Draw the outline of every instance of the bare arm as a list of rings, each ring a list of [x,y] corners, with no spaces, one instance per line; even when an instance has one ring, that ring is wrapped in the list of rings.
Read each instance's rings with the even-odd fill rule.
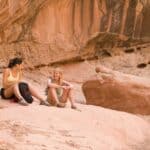
[[[48,87],[57,88],[62,88],[64,87],[55,83],[52,83],[52,81],[50,77],[47,82],[48,86]]]
[[[70,91],[69,96],[69,100],[71,104],[71,108],[73,109],[77,109],[77,108],[72,97],[71,91]],[[66,81],[63,81],[63,82],[67,88],[68,86],[70,90],[71,89],[73,88],[73,86],[70,82]]]
[[[7,85],[7,79],[9,75],[9,69],[5,69],[3,73],[2,81],[3,87],[6,87]]]
[[[19,81],[21,81],[23,77],[23,73],[22,69],[19,73]]]
[[[70,86],[68,87],[73,88],[73,86],[70,82],[63,80],[64,87],[65,86]]]

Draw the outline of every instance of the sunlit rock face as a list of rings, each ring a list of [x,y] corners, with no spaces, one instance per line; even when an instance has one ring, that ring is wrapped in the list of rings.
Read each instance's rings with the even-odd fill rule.
[[[149,19],[150,13],[150,5],[148,0],[139,1],[137,0],[49,0],[20,0],[0,0],[0,50],[1,52],[0,57],[5,61],[11,57],[20,55],[24,57],[29,66],[36,66],[45,65],[49,64],[73,59],[77,59],[82,56],[82,52],[84,48],[84,53],[86,53],[86,49],[85,49],[90,41],[94,41],[93,44],[94,46],[98,42],[100,48],[107,47],[111,47],[123,45],[120,41],[126,41],[130,39],[136,39],[149,40],[150,36],[150,23]],[[104,39],[108,44],[103,44]]]
[[[126,74],[109,69],[103,66],[100,66],[95,69],[97,73],[93,76],[83,83],[82,88],[84,94],[86,98],[86,102],[87,104],[100,106],[121,111],[125,111],[131,113],[137,114],[148,115],[150,114],[150,93],[149,95],[150,88],[149,83],[150,85],[150,80],[127,74]]]

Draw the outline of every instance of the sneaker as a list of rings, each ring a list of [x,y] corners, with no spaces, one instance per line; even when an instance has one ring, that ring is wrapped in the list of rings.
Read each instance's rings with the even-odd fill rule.
[[[49,101],[42,101],[41,100],[40,105],[50,106],[51,105],[47,102]]]
[[[74,105],[72,105],[71,107],[72,109],[76,109],[78,108]]]
[[[66,105],[66,103],[63,103],[59,102],[58,104],[57,102],[57,107],[64,108]]]
[[[20,105],[27,106],[28,106],[28,104],[25,100],[21,98],[21,100],[20,98],[18,102]]]

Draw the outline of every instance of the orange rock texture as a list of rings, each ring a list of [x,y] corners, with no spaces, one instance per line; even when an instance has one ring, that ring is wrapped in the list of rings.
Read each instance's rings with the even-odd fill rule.
[[[82,58],[82,52],[89,42],[93,40],[98,43],[99,48],[119,46],[123,46],[124,42],[128,41],[131,39],[139,39],[143,41],[146,41],[150,39],[150,23],[149,19],[150,13],[150,2],[147,0],[142,1],[136,0],[49,0],[11,0],[2,0],[0,3],[0,51],[1,51],[0,56],[1,62],[4,62],[15,55],[24,57],[26,61],[26,65],[32,67],[37,67],[50,64],[57,62],[80,59]],[[102,42],[107,39],[107,44]],[[112,42],[115,41],[115,44]],[[86,49],[84,53],[86,53]]]
[[[84,83],[82,87],[84,94],[85,95],[87,104],[96,105],[117,110],[133,113],[145,115],[149,115],[150,113],[150,93],[149,95],[150,87],[150,80],[146,79],[147,78],[142,78],[135,76],[126,74],[111,70],[105,67],[101,66],[96,68],[97,75],[93,77],[89,80]]]

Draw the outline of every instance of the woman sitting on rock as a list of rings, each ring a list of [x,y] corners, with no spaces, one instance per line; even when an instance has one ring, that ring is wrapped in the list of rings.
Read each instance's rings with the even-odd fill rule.
[[[35,97],[40,100],[40,104],[43,105],[48,105],[40,95],[35,90],[29,83],[21,82],[22,76],[22,71],[23,67],[22,63],[22,59],[17,57],[12,59],[9,62],[8,68],[4,69],[3,76],[3,88],[1,90],[1,95],[3,99],[6,99],[17,98],[19,104],[24,105],[28,105],[28,103],[23,97],[20,92],[20,87],[19,85],[23,84],[28,86],[28,89],[31,95]]]
[[[72,99],[71,93],[73,88],[73,85],[68,82],[64,80],[63,79],[63,74],[61,69],[57,68],[53,70],[53,76],[48,79],[47,93],[48,97],[47,95],[47,100],[50,104],[51,105],[59,107],[65,107],[68,99],[70,100],[71,106],[72,109],[76,109],[76,105],[75,107],[73,100]]]

